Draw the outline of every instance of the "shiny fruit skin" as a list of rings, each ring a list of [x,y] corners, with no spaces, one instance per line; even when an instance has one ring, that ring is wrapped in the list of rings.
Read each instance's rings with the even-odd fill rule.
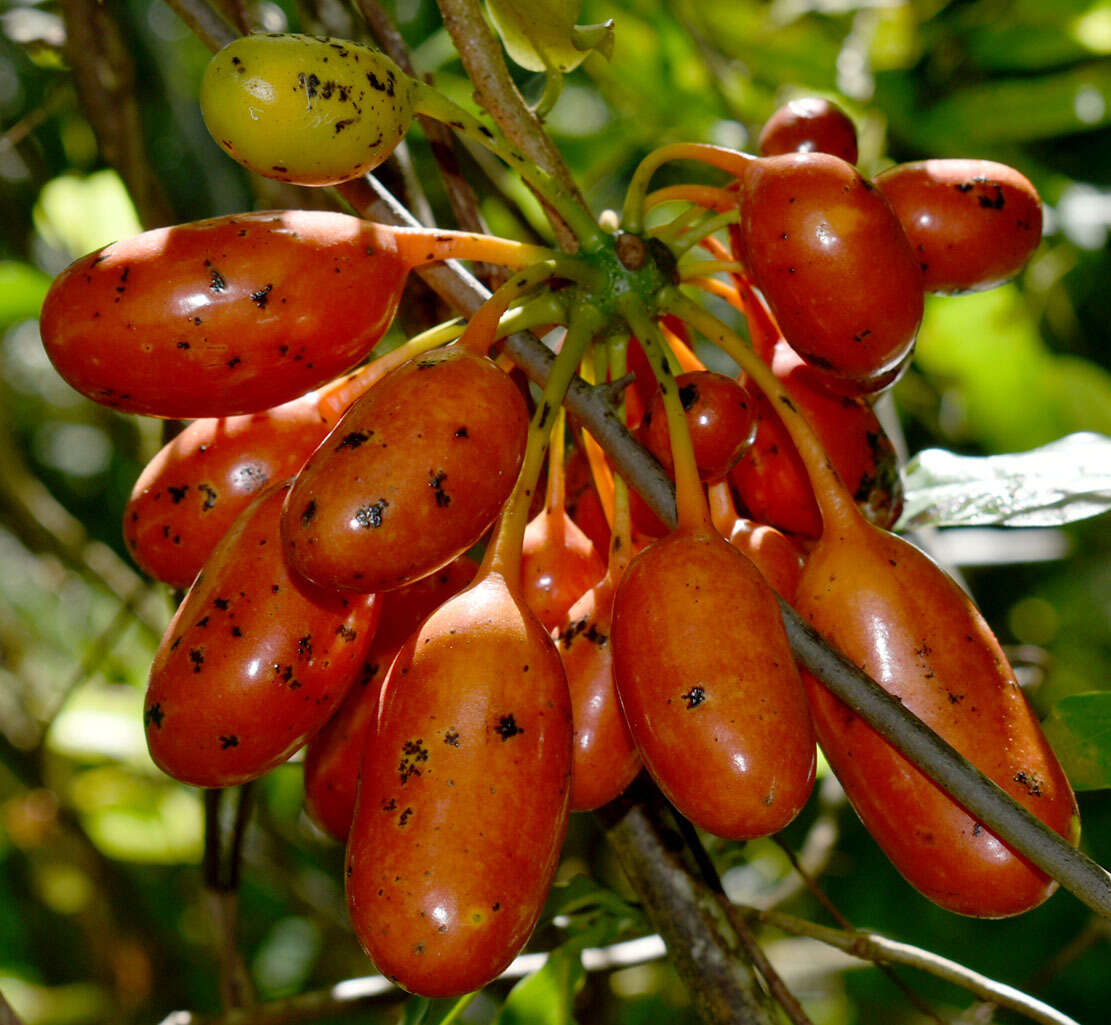
[[[605,564],[589,538],[571,519],[563,508],[550,509],[545,506],[526,526],[521,559],[521,589],[525,601],[547,630],[552,630],[561,623],[568,609],[605,574]]]
[[[738,381],[723,374],[707,371],[694,371],[678,375],[675,380],[687,421],[701,481],[711,481],[723,478],[742,456],[755,437],[756,421],[747,389]],[[642,422],[644,444],[670,474],[674,473],[670,442],[662,394],[657,390]]]
[[[384,687],[375,732],[366,745],[359,792],[347,850],[347,898],[355,933],[378,970],[411,992],[431,997],[455,995],[481,987],[498,975],[525,944],[540,914],[557,863],[567,821],[571,766],[571,711],[566,679],[552,640],[503,577],[491,573],[439,608],[400,650]]]
[[[591,811],[621,795],[640,771],[641,760],[624,718],[613,675],[612,614],[615,587],[608,574],[576,601],[553,634],[566,673],[570,691],[574,729],[571,811]]]
[[[615,679],[628,726],[647,769],[670,801],[697,826],[725,839],[745,839],[771,834],[788,824],[805,803],[815,778],[816,750],[809,714],[774,592],[748,560],[712,531],[680,530],[648,547],[629,564],[615,595],[612,636]]]
[[[726,540],[754,564],[777,594],[789,603],[793,600],[798,587],[807,555],[798,543],[774,527],[743,517],[736,517],[728,533],[722,533]]]
[[[292,400],[351,368],[369,353],[391,323],[408,272],[389,231],[349,215],[319,211],[271,211],[222,217],[153,230],[113,244],[79,259],[55,279],[42,308],[41,333],[50,360],[71,386],[93,400],[126,412],[185,419],[255,412]]]
[[[895,449],[870,405],[863,399],[829,393],[813,369],[805,364],[784,342],[777,344],[771,366],[817,434],[844,484],[865,516],[872,522],[887,529],[895,524],[903,508],[903,489]],[[752,518],[789,532],[817,538],[822,530],[821,519],[807,474],[792,440],[764,395],[753,394],[757,421],[756,438],[751,448],[731,471],[730,478]]]
[[[132,557],[147,574],[173,587],[187,589],[220,539],[243,510],[266,486],[293,476],[332,426],[318,411],[315,392],[278,407],[253,414],[195,420],[156,454],[137,479],[124,513],[123,534]]]
[[[824,153],[799,153],[753,159],[741,182],[742,210],[739,256],[768,303],[787,341],[806,361],[833,375],[853,382],[872,380],[901,365],[910,355],[923,312],[922,275],[901,225],[881,193],[845,161]]]
[[[146,696],[144,722],[150,753],[156,765],[178,781],[205,787],[224,787],[252,780],[284,761],[327,721],[359,674],[379,620],[380,602],[377,596],[341,596],[324,592],[292,577],[282,559],[278,523],[287,483],[264,492],[240,517],[218,545],[176,613],[154,657]]]
[[[464,555],[434,574],[408,586],[381,596],[381,619],[359,678],[333,716],[306,744],[304,766],[305,807],[308,815],[319,827],[341,842],[346,840],[354,814],[359,770],[365,738],[377,715],[379,694],[391,664],[401,646],[429,614],[470,582],[478,568],[473,559]]]
[[[493,522],[512,489],[523,456],[528,418],[525,403],[513,382],[489,360],[455,347],[429,353],[394,370],[353,404],[302,469],[288,497],[282,529],[287,558],[298,573],[322,586],[370,592],[396,588],[437,570],[474,545]]]
[[[856,164],[858,157],[857,137],[854,123],[842,109],[824,98],[805,97],[792,100],[778,109],[764,125],[758,140],[758,153],[762,156],[777,155],[795,152],[821,152],[836,156],[850,164]]]
[[[386,160],[403,137],[413,117],[410,81],[386,55],[350,41],[293,34],[253,34],[237,38],[217,52],[206,67],[200,90],[201,112],[208,130],[221,147],[246,167],[266,177],[307,186],[333,185],[360,176]]]
[[[1042,213],[1039,195],[1028,179],[1011,167],[990,161],[967,159],[935,159],[892,166],[874,179],[900,220],[920,266],[926,291],[946,294],[991,289],[1014,277],[1026,264],[1041,239]]]
[[[991,630],[965,593],[924,554],[900,538],[860,521],[823,539],[810,556],[796,598],[796,609],[829,641],[1049,827],[1075,843],[1080,832],[1074,796]],[[810,675],[803,673],[819,743],[864,824],[905,878],[929,899],[956,913],[980,917],[1015,916],[1043,902],[1057,885],[997,839]]]

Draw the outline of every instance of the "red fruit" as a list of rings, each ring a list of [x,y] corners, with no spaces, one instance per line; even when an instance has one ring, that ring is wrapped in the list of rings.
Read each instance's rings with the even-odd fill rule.
[[[830,528],[810,556],[796,598],[796,608],[827,639],[1050,828],[1076,843],[1079,827],[1074,796],[993,634],[967,595],[926,556],[901,539],[853,517]],[[1057,884],[1006,846],[807,673],[803,674],[820,744],[864,824],[906,879],[929,899],[954,912],[983,918],[1020,914],[1047,899]]]
[[[369,353],[392,321],[409,268],[390,229],[343,214],[319,211],[274,211],[222,217],[153,230],[110,245],[76,261],[55,280],[42,308],[41,331],[48,356],[69,384],[95,401],[125,411],[163,417],[194,418],[255,412],[289,401],[351,368]]]
[[[576,448],[569,457],[565,466],[566,482],[566,508],[573,521],[591,541],[596,552],[608,552],[610,541],[610,528],[593,480],[587,458],[580,448]]]
[[[776,346],[772,367],[819,438],[844,484],[869,520],[888,528],[895,523],[902,509],[903,493],[896,452],[870,405],[863,399],[832,394],[814,379],[818,375],[783,343]],[[817,538],[823,528],[808,476],[791,439],[769,401],[757,392],[753,400],[757,420],[756,441],[729,475],[752,518],[790,532]]]
[[[146,696],[144,723],[151,756],[160,768],[175,779],[198,786],[224,787],[256,778],[285,760],[326,722],[360,672],[377,625],[381,607],[377,596],[341,596],[323,591],[291,576],[282,558],[278,522],[288,484],[280,484],[253,502],[218,544],[175,615],[155,655]]]
[[[380,690],[397,651],[430,613],[472,580],[478,565],[465,554],[431,576],[382,596],[380,622],[357,684],[352,688],[335,714],[306,745],[304,769],[305,801],[306,812],[315,823],[338,840],[345,841],[353,818],[359,770],[365,738],[376,717]]]
[[[521,561],[521,589],[525,601],[548,631],[560,624],[570,606],[605,575],[605,564],[586,535],[570,518],[562,506],[550,510],[546,505],[526,526]]]
[[[854,124],[845,112],[828,100],[815,97],[793,99],[777,110],[765,124],[759,138],[758,151],[761,156],[777,155],[795,152],[820,152],[835,155],[850,164],[855,164],[858,157],[857,137]]]
[[[729,483],[723,480],[710,487],[709,496],[712,519],[715,527],[724,538],[754,564],[778,595],[789,602],[793,600],[807,555],[799,544],[772,526],[760,523],[737,514]]]
[[[808,363],[850,382],[869,382],[901,366],[909,357],[923,312],[922,274],[898,219],[880,192],[845,161],[825,153],[800,153],[753,159],[741,182],[742,217],[737,255],[746,266],[753,284],[761,290],[787,341]]]
[[[614,681],[611,637],[614,583],[609,573],[577,600],[553,635],[566,673],[570,690],[574,728],[571,809],[575,811],[593,810],[612,800],[625,790],[640,771],[641,760],[627,726]]]
[[[875,182],[897,214],[921,268],[924,288],[930,292],[951,293],[991,289],[1015,276],[1023,268],[1041,239],[1042,215],[1040,199],[1033,185],[1019,172],[1003,164],[983,160],[939,159],[897,165],[877,175]]]
[[[679,375],[675,380],[686,417],[701,481],[709,481],[723,478],[742,456],[755,437],[756,421],[749,394],[743,385],[728,376],[708,371],[696,371]],[[674,473],[670,442],[662,395],[658,388],[642,422],[644,443],[669,473]]]
[[[771,834],[789,823],[805,803],[814,779],[816,753],[809,715],[774,593],[755,567],[714,531],[689,529],[678,531],[648,547],[629,565],[616,592],[612,636],[615,680],[629,728],[646,767],[669,800],[696,825],[724,838],[741,839]]]
[[[390,590],[436,571],[475,544],[492,523],[512,489],[523,456],[528,419],[525,403],[512,381],[489,360],[456,347],[429,353],[396,369],[355,402],[301,470],[287,500],[282,529],[287,558],[295,571],[323,586],[360,591]]]
[[[565,673],[550,638],[504,577],[492,572],[440,607],[402,647],[386,681],[374,735],[368,739],[355,815],[347,847],[347,897],[355,933],[380,972],[412,992],[431,997],[471,992],[495,978],[521,949],[539,917],[557,862],[567,820],[571,764],[571,713]]]
[[[149,462],[135,484],[124,514],[123,533],[130,552],[143,571],[176,588],[187,588],[235,519],[266,486],[293,476],[332,426],[318,412],[315,393],[280,406],[257,413],[225,418],[205,418],[193,421]]]

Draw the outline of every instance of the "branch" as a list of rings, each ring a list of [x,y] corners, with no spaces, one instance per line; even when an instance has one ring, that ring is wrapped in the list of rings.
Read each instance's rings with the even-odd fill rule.
[[[1008,985],[998,982],[939,955],[868,931],[844,931],[831,928],[773,910],[764,910],[743,905],[734,905],[735,913],[752,921],[758,921],[792,934],[812,938],[841,950],[855,957],[880,964],[892,962],[916,968],[966,989],[981,999],[1017,1012],[1042,1025],[1079,1025],[1073,1019],[1038,1000]]]
[[[147,159],[138,103],[136,78],[128,41],[124,39],[114,17],[105,5],[94,0],[62,0],[66,31],[66,52],[81,104],[92,125],[104,157],[119,173],[134,200],[141,221],[147,229],[172,223],[174,216],[158,178]]]
[[[752,966],[747,946],[720,903],[720,895],[678,856],[684,848],[683,840],[663,823],[659,815],[661,801],[643,784],[634,783],[625,794],[596,813],[606,828],[607,837],[616,852],[624,872],[641,899],[647,915],[663,939],[676,970],[689,991],[697,1016],[708,1025],[772,1025],[777,1020],[774,1005],[761,987]]]
[[[474,87],[478,99],[511,142],[545,171],[586,209],[586,204],[559,151],[532,110],[525,103],[511,77],[503,57],[501,45],[490,30],[476,0],[438,0],[443,22],[459,53],[466,73]],[[561,248],[571,252],[577,248],[575,237],[566,224],[545,203],[544,207]]]

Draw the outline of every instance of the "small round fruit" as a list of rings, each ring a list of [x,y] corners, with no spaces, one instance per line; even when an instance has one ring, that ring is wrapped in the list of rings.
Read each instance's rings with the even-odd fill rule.
[[[855,164],[859,155],[855,127],[848,115],[836,105],[825,99],[816,97],[805,97],[792,100],[777,110],[766,123],[759,137],[758,150],[761,157],[794,152],[822,152],[837,156],[851,164]]]
[[[678,375],[676,384],[686,417],[700,477],[704,482],[723,478],[743,455],[755,438],[756,418],[751,399],[744,385],[732,377],[709,371],[695,371]],[[643,419],[644,441],[649,449],[669,472],[673,472],[673,461],[662,394],[658,389]]]
[[[206,69],[200,91],[201,112],[212,137],[239,163],[266,177],[311,186],[331,185],[358,177],[384,161],[402,139],[413,117],[410,81],[384,54],[345,40],[293,34],[258,34],[237,38],[212,57]]]

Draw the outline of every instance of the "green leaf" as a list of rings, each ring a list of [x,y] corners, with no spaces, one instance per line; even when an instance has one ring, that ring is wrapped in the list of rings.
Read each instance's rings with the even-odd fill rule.
[[[1042,724],[1048,739],[1064,768],[1074,788],[1081,790],[1101,789],[1111,787],[1111,691],[1099,691],[1071,695],[1058,701]]]
[[[405,1002],[403,1013],[398,1025],[420,1025],[424,1022],[431,1004],[430,998],[415,996],[410,998]]]
[[[612,20],[597,25],[581,26],[576,24],[581,8],[581,0],[486,0],[490,16],[511,58],[519,65],[534,72],[557,71],[566,73],[578,67],[590,52],[595,50],[608,59],[612,53],[614,41],[614,24]]]
[[[76,258],[117,240],[139,234],[142,228],[126,187],[114,171],[105,169],[84,177],[68,174],[53,179],[43,187],[33,213],[34,225],[48,242]]]
[[[17,322],[37,317],[51,280],[47,274],[29,264],[13,261],[0,261],[0,331]]]
[[[1023,452],[1081,430],[1111,435],[1111,373],[1090,361],[1051,352],[1042,337],[1031,304],[1013,283],[985,292],[953,297],[930,297],[916,349],[915,363],[951,401],[952,408],[961,412],[960,436],[976,440],[990,452]]]
[[[582,965],[581,954],[584,949],[605,942],[609,931],[607,923],[600,920],[551,951],[543,967],[514,986],[496,1021],[496,1025],[571,1025],[574,1021],[572,1010],[575,995],[581,987],[585,978],[585,971]]]
[[[927,526],[1000,526],[1033,527],[1056,526],[1094,516],[1111,509],[1111,438],[1092,433],[1077,433],[1026,453],[982,457],[962,456],[940,449],[925,449],[909,461],[906,471],[906,501],[897,529],[903,530]]]
[[[993,81],[988,84],[967,87],[939,101],[905,127],[918,146],[939,156],[970,152],[980,147],[1011,142],[1025,142],[1097,129],[1111,120],[1111,65],[1094,62],[1059,72]]]
[[[641,910],[627,901],[613,890],[602,885],[588,875],[578,873],[566,882],[552,887],[541,919],[547,921],[559,916],[574,916],[580,913],[589,912],[589,919],[585,917],[581,928],[588,928],[595,934],[595,942],[609,943],[634,926],[646,925]],[[574,920],[564,928],[573,929]],[[602,929],[607,922],[609,929]]]

